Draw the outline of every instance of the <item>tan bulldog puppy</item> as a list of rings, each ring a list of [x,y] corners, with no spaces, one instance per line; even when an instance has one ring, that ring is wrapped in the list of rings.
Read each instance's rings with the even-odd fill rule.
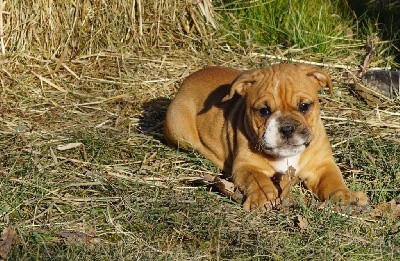
[[[345,204],[365,205],[369,201],[364,193],[351,191],[345,184],[340,171],[333,158],[330,144],[320,117],[320,107],[317,92],[322,86],[332,88],[329,75],[318,67],[302,64],[280,64],[261,69],[242,71],[224,67],[209,67],[198,71],[187,77],[169,107],[167,112],[164,129],[165,138],[171,144],[181,148],[194,149],[216,164],[220,169],[227,173],[232,173],[234,184],[244,193],[245,199],[243,207],[247,210],[262,208],[270,208],[280,201],[283,183],[274,182],[276,176],[283,176],[290,169],[322,202],[328,199]]]

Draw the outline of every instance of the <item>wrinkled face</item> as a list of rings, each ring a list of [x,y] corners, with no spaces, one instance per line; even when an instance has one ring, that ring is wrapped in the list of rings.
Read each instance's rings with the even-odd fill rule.
[[[296,155],[302,152],[311,143],[316,125],[319,118],[319,105],[317,93],[320,87],[326,85],[330,85],[330,80],[326,73],[315,67],[305,66],[305,67],[286,64],[267,68],[259,71],[254,78],[243,85],[242,94],[246,100],[246,132],[251,135],[255,148],[267,154],[278,157],[287,157]],[[316,71],[309,72],[310,67]]]
[[[247,117],[248,123],[253,131],[253,134],[256,138],[256,148],[270,155],[281,157],[293,156],[303,151],[310,143],[313,136],[313,128],[315,121],[315,117],[318,117],[318,99],[314,90],[310,93],[306,91],[307,86],[298,90],[292,87],[292,83],[297,85],[300,84],[285,80],[276,80],[271,83],[269,81],[259,84],[266,89],[262,91],[263,95],[253,102],[248,98],[247,111]]]

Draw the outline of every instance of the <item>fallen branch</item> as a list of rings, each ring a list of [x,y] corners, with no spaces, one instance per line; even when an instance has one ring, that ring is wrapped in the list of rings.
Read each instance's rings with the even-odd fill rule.
[[[400,129],[400,124],[391,123],[383,122],[379,122],[367,120],[358,120],[346,118],[339,117],[321,116],[321,118],[327,120],[340,121],[357,123],[366,124],[375,127],[384,127],[396,129]]]
[[[351,67],[347,65],[337,64],[331,64],[325,63],[315,62],[299,59],[294,59],[281,56],[264,54],[256,53],[254,52],[250,54],[253,57],[263,57],[276,60],[286,61],[302,63],[308,64],[325,67],[335,68],[351,70]]]

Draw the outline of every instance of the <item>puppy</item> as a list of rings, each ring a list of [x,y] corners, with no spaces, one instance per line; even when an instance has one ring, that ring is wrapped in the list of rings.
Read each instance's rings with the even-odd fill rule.
[[[271,208],[280,200],[283,188],[282,181],[278,184],[274,181],[276,176],[283,176],[290,171],[303,182],[307,188],[317,195],[320,200],[324,201],[328,199],[345,204],[366,205],[369,198],[363,193],[351,191],[345,184],[340,171],[333,158],[330,144],[320,117],[320,106],[317,93],[321,87],[332,87],[329,75],[318,67],[302,64],[281,64],[259,69],[243,71],[225,67],[210,67],[197,71],[186,78],[167,111],[164,128],[164,136],[169,143],[180,148],[194,149],[209,159],[223,171],[232,174],[233,182],[243,193],[245,197],[243,205],[244,209]]]

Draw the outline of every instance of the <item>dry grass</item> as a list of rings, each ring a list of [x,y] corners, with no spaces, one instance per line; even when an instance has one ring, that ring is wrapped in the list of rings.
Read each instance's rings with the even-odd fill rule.
[[[18,237],[8,255],[10,260],[67,260],[74,259],[97,260],[140,260],[275,259],[377,259],[392,260],[398,258],[400,241],[398,219],[390,209],[372,217],[370,212],[341,214],[331,208],[318,208],[318,202],[298,186],[291,191],[296,203],[281,211],[267,214],[243,212],[239,204],[209,190],[200,177],[207,174],[218,175],[218,170],[208,161],[193,152],[186,153],[170,148],[163,143],[161,128],[166,107],[185,76],[206,65],[215,64],[245,68],[268,64],[275,61],[238,50],[230,51],[214,42],[211,26],[207,26],[198,5],[177,1],[136,1],[107,4],[103,1],[87,1],[67,2],[46,1],[6,3],[4,9],[4,38],[6,55],[1,57],[0,130],[0,227],[15,227]],[[392,200],[400,193],[399,101],[394,101],[381,108],[371,108],[353,96],[350,89],[343,81],[344,69],[329,69],[335,80],[335,98],[322,94],[323,114],[335,151],[335,155],[351,188],[366,190],[375,204]],[[299,225],[299,220],[306,220],[308,225]],[[346,65],[356,66],[356,60]]]
[[[101,50],[123,50],[133,53],[154,46],[170,49],[176,46],[187,48],[189,41],[201,46],[209,42],[211,36],[208,32],[208,24],[216,26],[215,20],[210,12],[210,5],[208,0],[194,2],[173,0],[169,1],[145,1],[141,0],[111,1],[90,0],[78,1],[57,1],[45,0],[33,1],[4,1],[3,16],[3,33],[1,39],[5,41],[5,52],[27,52],[39,54],[50,59],[60,58],[69,60],[82,55],[96,54]]]

